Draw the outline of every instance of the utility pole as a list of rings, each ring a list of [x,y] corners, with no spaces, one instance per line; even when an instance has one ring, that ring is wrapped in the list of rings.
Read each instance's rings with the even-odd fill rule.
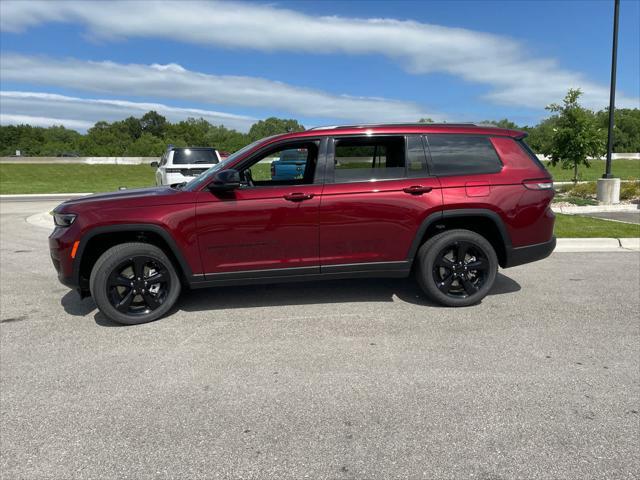
[[[606,170],[602,178],[612,178],[611,170],[612,154],[614,139],[614,120],[615,102],[616,80],[617,58],[618,34],[619,12],[620,0],[614,0],[615,5],[614,10],[613,42],[612,51],[611,77],[610,90],[609,114],[608,133],[608,138],[606,164]]]
[[[618,31],[620,0],[614,0],[614,14],[613,37],[612,53],[611,76],[610,93],[609,114],[608,135],[606,165],[605,173],[597,182],[597,199],[600,204],[616,204],[620,203],[620,178],[614,178],[611,171],[612,167],[612,155],[614,139],[614,124],[615,102],[616,76],[618,35]]]

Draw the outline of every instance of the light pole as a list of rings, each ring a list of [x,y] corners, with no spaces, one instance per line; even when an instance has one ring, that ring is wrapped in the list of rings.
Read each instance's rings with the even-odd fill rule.
[[[609,114],[606,168],[602,178],[597,181],[597,198],[599,202],[607,204],[619,203],[620,189],[620,179],[614,178],[611,172],[612,156],[614,137],[614,123],[615,101],[616,78],[617,56],[619,14],[620,0],[614,0],[614,14],[613,37],[610,92]]]

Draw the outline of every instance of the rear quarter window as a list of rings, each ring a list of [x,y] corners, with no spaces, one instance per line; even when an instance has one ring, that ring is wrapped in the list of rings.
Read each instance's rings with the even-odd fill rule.
[[[431,158],[432,173],[437,176],[443,176],[498,173],[502,168],[502,164],[489,138],[485,136],[449,134],[434,134],[426,136],[427,143]]]
[[[538,158],[537,156],[523,139],[516,141],[520,147],[530,159],[534,163],[545,173],[548,175],[550,175],[545,166]]]

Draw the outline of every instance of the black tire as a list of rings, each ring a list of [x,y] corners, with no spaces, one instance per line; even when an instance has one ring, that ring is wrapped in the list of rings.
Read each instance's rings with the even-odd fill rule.
[[[488,240],[476,232],[460,229],[443,232],[431,238],[420,247],[416,260],[416,277],[422,289],[429,298],[445,306],[454,307],[460,307],[472,305],[481,301],[489,292],[494,284],[498,268],[498,260],[494,249]],[[457,258],[461,252],[463,258]]]
[[[90,291],[99,309],[106,317],[121,324],[132,325],[146,323],[160,318],[170,310],[178,298],[181,290],[180,279],[172,262],[161,249],[153,245],[142,243],[124,243],[111,248],[102,254],[93,266],[90,277]],[[142,273],[136,276],[136,272]]]

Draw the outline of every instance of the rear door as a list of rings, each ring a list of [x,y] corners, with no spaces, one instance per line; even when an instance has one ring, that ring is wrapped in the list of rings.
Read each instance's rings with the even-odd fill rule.
[[[357,270],[406,268],[408,255],[413,241],[423,221],[431,214],[441,210],[442,198],[438,179],[429,175],[423,141],[420,135],[340,136],[328,140],[326,182],[320,207],[320,262],[322,272],[335,272]],[[370,264],[362,266],[356,264]]]

